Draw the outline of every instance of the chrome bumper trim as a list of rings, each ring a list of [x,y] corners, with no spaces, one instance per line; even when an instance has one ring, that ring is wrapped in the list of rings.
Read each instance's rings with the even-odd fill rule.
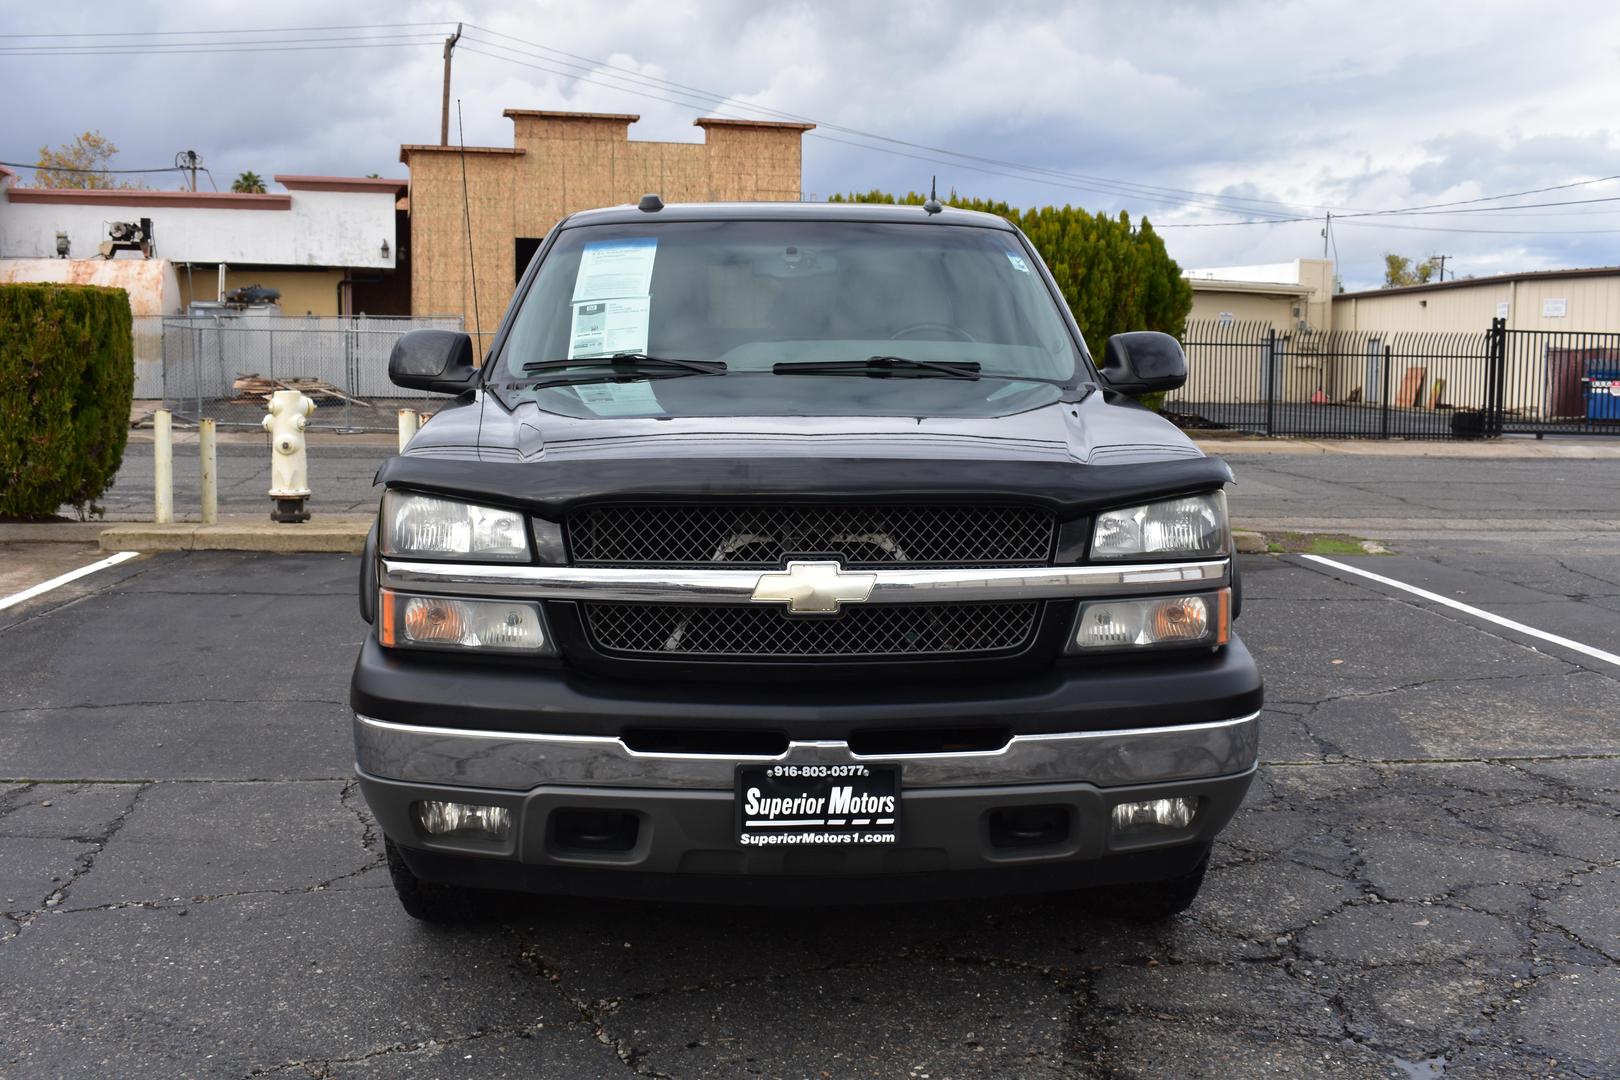
[[[493,732],[397,724],[356,714],[353,729],[357,768],[370,776],[421,783],[517,790],[549,785],[727,790],[733,786],[735,765],[743,762],[808,764],[903,763],[906,788],[923,788],[1069,782],[1086,782],[1106,787],[1231,775],[1249,770],[1257,760],[1259,723],[1257,713],[1224,721],[1153,728],[1014,736],[1007,745],[994,751],[874,756],[854,754],[844,741],[792,742],[785,754],[770,756],[637,753],[616,737]]]
[[[385,587],[435,594],[507,596],[537,599],[712,604],[749,604],[763,574],[782,573],[777,570],[703,570],[594,568],[437,563],[384,558],[381,584]],[[1227,584],[1230,559],[1224,558],[1168,563],[1099,564],[1053,567],[960,569],[905,569],[861,571],[876,580],[864,602],[885,604],[931,602],[973,603],[991,601],[1158,594]]]

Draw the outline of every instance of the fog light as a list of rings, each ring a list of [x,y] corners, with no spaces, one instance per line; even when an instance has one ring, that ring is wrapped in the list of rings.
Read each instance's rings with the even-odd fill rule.
[[[1112,822],[1114,831],[1118,833],[1130,833],[1148,831],[1156,829],[1180,829],[1189,826],[1196,815],[1197,799],[1179,797],[1117,804],[1112,809]]]
[[[416,819],[425,833],[435,837],[471,837],[504,840],[510,831],[511,810],[501,807],[443,801],[425,801],[415,804]]]

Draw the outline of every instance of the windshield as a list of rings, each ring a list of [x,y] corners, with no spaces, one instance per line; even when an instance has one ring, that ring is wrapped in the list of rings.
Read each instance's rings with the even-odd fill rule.
[[[1085,368],[1059,311],[1016,233],[919,221],[915,224],[808,220],[643,223],[565,228],[551,249],[518,312],[501,360],[502,376],[519,380],[554,379],[587,370],[591,358],[635,355],[664,359],[723,362],[729,376],[756,372],[769,380],[776,395],[803,395],[806,380],[770,374],[777,365],[884,358],[974,365],[986,383],[981,396],[1008,394],[1007,382],[1067,382]],[[719,383],[741,391],[732,377],[675,381],[704,383],[701,392],[713,396]],[[580,369],[546,362],[582,360]],[[750,376],[749,396],[765,390]],[[871,372],[852,371],[847,378],[871,377]]]

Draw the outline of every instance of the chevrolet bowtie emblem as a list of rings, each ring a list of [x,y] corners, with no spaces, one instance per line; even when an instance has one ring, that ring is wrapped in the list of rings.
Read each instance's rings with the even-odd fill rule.
[[[837,562],[789,562],[787,570],[762,574],[751,596],[753,602],[786,603],[789,612],[798,614],[837,613],[842,603],[858,603],[867,600],[878,578],[874,573],[845,573]]]

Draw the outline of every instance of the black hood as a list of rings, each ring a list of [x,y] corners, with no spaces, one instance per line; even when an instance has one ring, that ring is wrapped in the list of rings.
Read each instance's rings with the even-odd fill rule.
[[[1232,480],[1222,460],[1206,457],[1162,417],[1111,394],[1092,393],[1078,401],[1058,401],[1009,415],[988,417],[818,416],[760,417],[574,418],[540,410],[530,401],[510,410],[486,393],[445,408],[423,427],[406,454],[389,460],[377,474],[380,483],[521,506],[555,517],[577,503],[604,501],[750,499],[1035,502],[1071,518],[1102,506],[1214,488]]]

